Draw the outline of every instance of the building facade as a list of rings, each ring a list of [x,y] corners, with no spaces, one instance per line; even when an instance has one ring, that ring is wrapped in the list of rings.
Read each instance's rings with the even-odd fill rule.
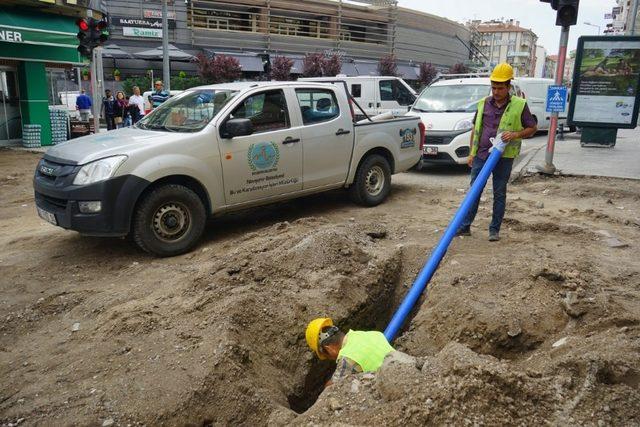
[[[545,66],[546,71],[548,74],[544,77],[555,79],[556,71],[557,71],[558,55],[550,55],[546,57]]]
[[[400,75],[408,79],[416,79],[420,62],[429,62],[442,69],[469,59],[469,31],[461,24],[429,14],[399,7],[393,2],[385,2],[387,6],[374,6],[365,2],[321,0],[192,0],[187,2],[175,0],[169,4],[169,42],[187,53],[227,54],[235,56],[241,64],[244,78],[255,78],[263,74],[274,55],[284,55],[294,60],[293,74],[302,73],[302,60],[305,54],[317,52],[339,53],[343,62],[342,74],[350,75],[376,75],[379,57],[390,54],[397,55]],[[146,61],[135,59],[136,52],[157,47],[161,44],[162,30],[160,25],[161,5],[160,0],[106,0],[112,25],[110,41],[132,55],[132,59],[104,62],[106,79],[112,67],[117,66],[122,76],[139,75],[150,69],[160,72],[161,61]],[[195,73],[195,63],[172,63],[172,73],[182,70]]]
[[[535,74],[537,36],[532,30],[521,27],[519,21],[510,20],[470,21],[467,25],[482,35],[479,48],[485,58],[485,66],[492,67],[502,62],[506,62],[512,65],[517,76],[534,76]]]
[[[534,75],[533,77],[543,78],[547,78],[546,67],[546,61],[547,53],[545,48],[540,45],[536,45],[536,58]]]
[[[633,11],[637,9],[639,0],[616,0],[616,5],[612,8],[611,13],[607,13],[607,18],[609,18],[611,22],[607,23],[603,34],[616,35],[632,35],[634,27],[633,16]],[[636,35],[639,23],[636,15],[636,27]]]
[[[2,0],[0,7],[0,145],[11,145],[21,141],[23,124],[41,125],[41,139],[44,145],[51,144],[51,126],[48,106],[56,103],[56,83],[60,76],[73,67],[84,63],[77,50],[78,45],[76,19],[87,16],[88,10],[96,17],[100,17],[100,11],[92,9],[97,2],[90,0]]]

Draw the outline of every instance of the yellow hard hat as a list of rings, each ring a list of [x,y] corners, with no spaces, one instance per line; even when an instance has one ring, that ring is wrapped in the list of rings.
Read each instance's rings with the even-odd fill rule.
[[[328,358],[320,351],[319,345],[320,339],[320,334],[325,327],[329,327],[333,326],[333,321],[329,318],[316,318],[309,323],[306,329],[306,339],[307,343],[312,350],[316,353],[320,360],[324,360]]]
[[[491,81],[500,82],[505,82],[510,80],[514,78],[514,74],[512,66],[507,63],[501,63],[496,66],[491,74],[490,79]]]

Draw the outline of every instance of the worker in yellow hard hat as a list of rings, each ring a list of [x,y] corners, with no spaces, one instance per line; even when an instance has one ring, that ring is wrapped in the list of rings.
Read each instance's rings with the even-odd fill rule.
[[[537,122],[531,113],[525,99],[512,94],[511,81],[514,77],[513,68],[507,63],[501,63],[496,66],[490,76],[491,84],[491,95],[479,101],[477,105],[477,111],[473,121],[474,125],[471,132],[470,153],[468,164],[471,168],[471,186],[490,155],[489,151],[492,146],[491,140],[500,134],[502,140],[508,143],[501,158],[492,172],[493,194],[493,211],[492,218],[489,228],[489,241],[498,241],[501,224],[505,213],[507,185],[511,172],[514,160],[519,155],[522,139],[533,136],[537,130]],[[472,233],[470,229],[478,209],[479,197],[466,216],[457,232],[458,236],[468,236]]]
[[[345,334],[336,326],[330,318],[316,318],[309,323],[306,329],[306,342],[321,360],[329,359],[337,361],[337,367],[331,381],[338,380],[351,373],[360,372],[375,372],[380,368],[386,355],[395,350],[388,342],[383,333],[376,331],[355,331],[351,330]]]

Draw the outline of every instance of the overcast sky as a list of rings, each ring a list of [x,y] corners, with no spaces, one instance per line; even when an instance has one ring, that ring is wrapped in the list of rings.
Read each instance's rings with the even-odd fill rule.
[[[552,10],[550,4],[535,0],[399,0],[399,6],[415,9],[464,23],[468,20],[475,19],[487,20],[505,18],[520,21],[521,27],[530,28],[538,37],[538,45],[544,46],[547,51],[547,55],[557,54],[560,34],[560,27],[555,26],[555,20],[556,12]],[[584,21],[600,26],[600,32],[604,30],[607,22],[604,18],[604,13],[611,13],[612,7],[616,6],[615,0],[581,0],[577,25],[570,27],[569,51],[576,48],[578,37],[582,35],[596,35],[598,28],[584,25]]]

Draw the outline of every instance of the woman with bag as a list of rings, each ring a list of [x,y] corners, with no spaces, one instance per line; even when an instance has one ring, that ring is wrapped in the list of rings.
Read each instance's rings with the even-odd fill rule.
[[[116,94],[116,98],[115,115],[114,120],[116,125],[118,129],[125,127],[125,120],[128,113],[128,103],[123,92],[119,90]]]

